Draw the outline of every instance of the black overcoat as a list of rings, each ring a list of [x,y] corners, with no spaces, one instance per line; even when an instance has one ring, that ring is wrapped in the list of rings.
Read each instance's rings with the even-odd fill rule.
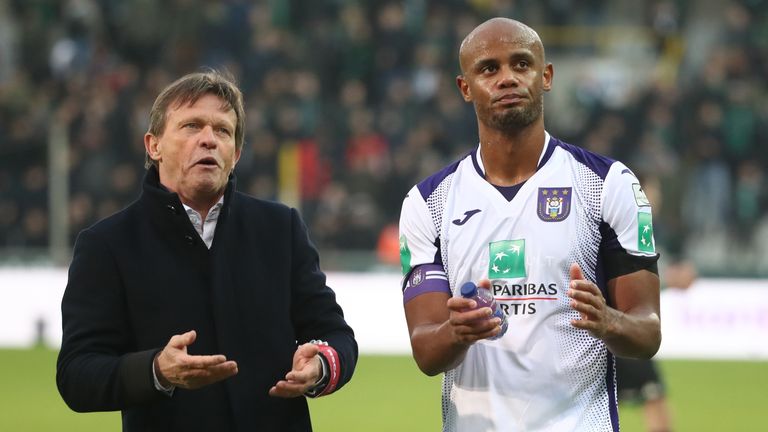
[[[350,380],[357,360],[357,345],[319,265],[318,254],[297,211],[281,204],[259,200],[235,191],[234,176],[230,179],[210,251],[195,231],[177,195],[162,188],[155,167],[147,172],[140,198],[124,210],[81,232],[76,242],[66,290],[62,300],[63,340],[57,364],[57,384],[64,401],[75,411],[121,410],[124,431],[311,431],[306,398],[285,399],[269,397],[268,390],[290,370],[296,346],[315,338],[327,341],[339,354],[341,369],[339,387]],[[237,362],[239,373],[230,379],[196,390],[177,389],[171,398],[154,389],[151,366],[154,356],[174,335],[195,329],[198,337],[189,348],[189,354],[222,354]]]

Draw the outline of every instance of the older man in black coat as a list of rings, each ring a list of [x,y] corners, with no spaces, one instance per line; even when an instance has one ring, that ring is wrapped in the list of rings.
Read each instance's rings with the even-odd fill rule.
[[[79,233],[62,306],[64,336],[57,366],[57,385],[64,400],[75,411],[122,410],[123,431],[308,431],[311,426],[305,397],[329,394],[350,380],[357,360],[357,345],[319,265],[318,255],[296,210],[280,204],[257,200],[236,191],[233,170],[243,146],[244,112],[241,91],[229,80],[215,71],[188,75],[171,84],[157,98],[150,114],[150,127],[145,137],[148,169],[140,198],[126,209]]]

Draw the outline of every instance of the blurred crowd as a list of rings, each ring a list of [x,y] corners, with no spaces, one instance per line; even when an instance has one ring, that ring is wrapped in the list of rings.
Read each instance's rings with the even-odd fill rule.
[[[313,0],[215,1],[193,0],[0,0],[0,249],[45,248],[49,243],[49,143],[58,124],[68,143],[70,244],[80,230],[125,206],[137,196],[143,172],[143,140],[151,104],[161,88],[180,75],[206,67],[229,70],[244,90],[247,112],[246,145],[236,171],[239,189],[261,198],[280,199],[300,208],[321,250],[379,250],[382,261],[396,261],[396,227],[402,198],[412,185],[477,145],[473,106],[463,103],[455,86],[459,41],[477,24],[494,15],[514,17],[541,29],[549,60],[555,62],[555,92],[567,92],[568,110],[545,100],[549,132],[562,139],[623,160],[641,177],[654,207],[656,242],[671,259],[694,259],[705,271],[738,270],[728,259],[741,263],[744,272],[767,272],[768,233],[765,169],[768,165],[768,76],[768,0],[659,0],[647,2],[592,0],[413,0],[395,1]],[[642,29],[650,43],[650,65],[668,65],[664,71],[652,71],[623,98],[610,97],[599,76],[559,89],[557,60],[575,52],[582,58],[600,57],[600,48],[585,42],[575,47],[567,35],[579,28],[596,31],[619,25]]]

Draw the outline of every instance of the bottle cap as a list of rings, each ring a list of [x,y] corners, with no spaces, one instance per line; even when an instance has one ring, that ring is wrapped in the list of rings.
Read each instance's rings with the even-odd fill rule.
[[[477,293],[477,287],[475,283],[470,281],[468,281],[463,284],[460,290],[461,296],[467,298],[474,297]]]

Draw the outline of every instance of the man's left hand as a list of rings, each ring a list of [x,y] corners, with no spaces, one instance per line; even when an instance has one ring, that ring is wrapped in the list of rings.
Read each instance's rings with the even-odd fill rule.
[[[286,374],[285,380],[278,381],[269,391],[269,395],[275,397],[289,398],[301,396],[311,388],[318,380],[321,376],[322,372],[322,365],[319,355],[319,349],[316,344],[307,343],[298,347],[293,358],[293,367],[291,371]]]
[[[580,313],[580,319],[575,319],[570,322],[575,327],[589,331],[594,337],[602,339],[610,333],[616,322],[619,312],[607,305],[606,301],[598,287],[590,281],[585,279],[579,265],[574,263],[570,268],[570,276],[571,280],[569,289],[567,294],[571,299],[570,306]]]

